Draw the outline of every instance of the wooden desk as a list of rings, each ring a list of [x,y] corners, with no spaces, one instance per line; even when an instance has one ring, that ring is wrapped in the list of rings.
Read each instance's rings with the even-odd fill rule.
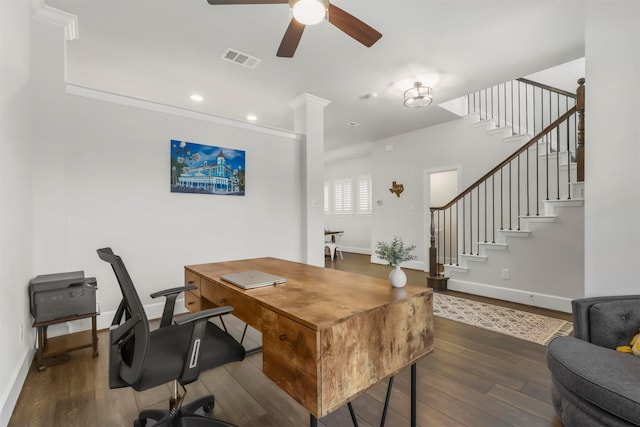
[[[186,307],[192,311],[212,305],[232,305],[235,316],[262,332],[263,344],[263,372],[311,413],[311,423],[346,404],[377,382],[412,364],[412,425],[415,425],[415,362],[433,350],[432,290],[421,286],[408,286],[399,289],[393,288],[386,280],[271,258],[254,259],[185,266],[185,283],[197,285],[199,289],[185,299]],[[245,291],[221,280],[221,274],[247,270],[258,270],[286,277],[287,283]]]

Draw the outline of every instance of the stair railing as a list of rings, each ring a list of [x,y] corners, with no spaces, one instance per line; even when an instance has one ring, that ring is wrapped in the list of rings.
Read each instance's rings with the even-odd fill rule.
[[[479,255],[481,244],[496,245],[496,230],[521,231],[521,216],[544,217],[542,200],[571,199],[571,183],[577,181],[577,171],[584,167],[575,165],[576,159],[584,161],[584,79],[579,79],[578,104],[569,107],[555,119],[551,120],[526,143],[445,205],[430,208],[430,239],[429,258],[430,272],[439,272],[434,277],[440,275],[438,265],[445,264],[458,266],[461,255]],[[574,94],[566,99],[576,99]]]
[[[563,113],[576,104],[576,95],[569,92],[523,78],[520,78],[471,93],[467,95],[468,114],[477,113],[480,121],[492,120],[498,128],[511,128],[513,135],[535,135]]]

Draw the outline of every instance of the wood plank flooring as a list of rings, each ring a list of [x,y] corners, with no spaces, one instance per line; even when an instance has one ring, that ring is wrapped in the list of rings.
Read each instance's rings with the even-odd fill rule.
[[[418,423],[422,426],[490,426],[561,426],[550,403],[549,388],[550,377],[545,364],[545,347],[501,334],[435,317],[435,351],[418,363]],[[141,393],[128,388],[109,390],[107,374],[108,348],[108,331],[99,331],[100,357],[93,359],[89,348],[68,354],[68,359],[39,373],[32,365],[9,425],[18,427],[35,426],[131,426],[141,408],[167,408],[171,389],[167,384]],[[216,396],[215,417],[227,420],[243,427],[301,427],[309,425],[309,416],[304,409],[261,373],[263,356],[259,353],[248,357],[244,362],[235,363],[202,373],[199,380],[188,386],[187,402],[210,392]],[[410,375],[408,369],[396,375],[386,425],[390,427],[409,426]],[[360,427],[378,426],[388,383],[383,380],[353,402]],[[344,260],[327,261],[327,267],[386,278],[390,270],[370,264],[368,256],[344,253]],[[447,293],[570,320],[571,315],[451,292]],[[348,410],[342,408],[319,421],[321,427],[352,426]],[[410,284],[426,284],[425,273],[406,269]],[[233,335],[240,339],[243,323],[231,317],[225,321]],[[260,341],[260,334],[250,329],[245,345],[250,348]]]

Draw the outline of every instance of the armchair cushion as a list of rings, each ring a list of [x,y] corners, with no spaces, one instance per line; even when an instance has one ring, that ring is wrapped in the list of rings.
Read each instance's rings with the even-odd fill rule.
[[[574,329],[574,336],[577,338],[592,342],[590,334],[591,324],[591,307],[597,304],[610,302],[615,305],[609,307],[614,308],[616,304],[627,301],[634,301],[637,307],[640,307],[640,295],[625,295],[623,296],[603,296],[577,299],[572,301],[572,306]],[[601,306],[601,310],[607,306]],[[631,338],[633,334],[628,337]],[[608,348],[614,348],[613,346]]]
[[[640,299],[635,300],[630,300],[610,301],[597,303],[592,306],[590,312],[590,323],[589,328],[590,342],[602,347],[613,349],[622,345],[628,345],[635,334],[637,334],[640,327]]]
[[[615,416],[635,425],[640,425],[640,389],[639,385],[640,371],[640,359],[631,355],[606,348],[597,346],[585,341],[571,337],[560,337],[553,340],[549,346],[547,356],[547,364],[553,375],[554,383],[559,383],[573,394]]]

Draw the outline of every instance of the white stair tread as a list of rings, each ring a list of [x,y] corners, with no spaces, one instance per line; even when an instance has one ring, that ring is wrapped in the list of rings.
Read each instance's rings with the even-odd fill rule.
[[[511,237],[527,237],[531,234],[529,230],[525,230],[519,229],[521,230],[499,230],[497,231],[503,235]]]
[[[504,138],[503,141],[508,143],[513,142],[522,142],[529,141],[532,137],[532,135],[528,134],[517,134],[515,135],[509,136]]]
[[[550,204],[554,206],[558,206],[577,207],[582,206],[584,203],[584,199],[578,198],[573,199],[546,200],[543,202]]]
[[[471,124],[472,127],[484,127],[488,130],[494,129],[496,125],[495,121],[491,119],[486,119],[488,120],[481,120],[477,122]]]
[[[512,128],[503,126],[501,127],[496,127],[487,131],[487,133],[492,135],[495,134],[502,134],[504,139],[505,138],[511,136],[512,132]]]
[[[548,161],[549,163],[553,163],[557,162],[561,165],[574,164],[575,160],[573,154],[568,155],[566,151],[561,151],[559,154],[560,157],[558,158],[558,152],[546,153],[539,153],[538,156],[540,160],[544,161]]]
[[[553,215],[522,215],[518,217],[529,222],[543,223],[546,223],[555,222],[557,216]]]
[[[480,116],[479,112],[473,112],[468,114],[463,118],[465,119],[472,122],[472,123],[477,122],[480,120]]]
[[[466,260],[468,261],[479,262],[486,262],[488,257],[487,256],[471,254],[461,254],[460,256]]]
[[[445,271],[454,272],[468,273],[469,269],[470,268],[461,266],[458,265],[446,264],[444,265]]]
[[[489,242],[485,243],[486,242],[481,242],[477,244],[482,246],[486,249],[495,250],[501,250],[503,251],[507,249],[508,245],[509,244],[503,243],[493,243]]]

